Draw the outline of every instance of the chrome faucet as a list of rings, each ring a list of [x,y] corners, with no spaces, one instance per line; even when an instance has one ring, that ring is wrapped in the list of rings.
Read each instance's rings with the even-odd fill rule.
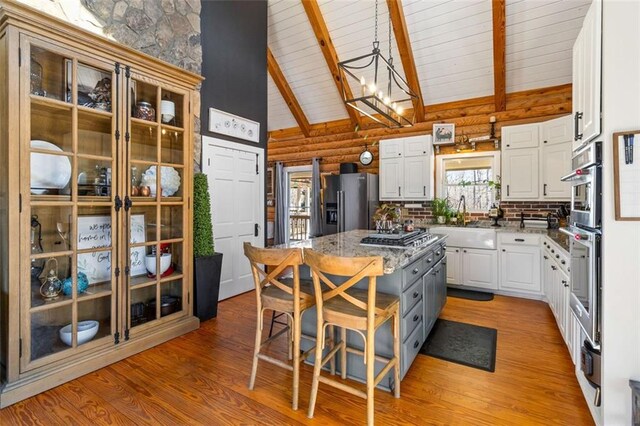
[[[465,227],[467,223],[466,216],[466,199],[464,195],[461,195],[458,205],[457,210],[457,214],[459,217],[460,211],[460,207],[461,203],[463,207],[462,216],[462,226]]]

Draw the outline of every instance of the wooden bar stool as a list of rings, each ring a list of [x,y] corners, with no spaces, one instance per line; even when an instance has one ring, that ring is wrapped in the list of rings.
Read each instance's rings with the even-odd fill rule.
[[[293,397],[292,408],[297,411],[298,405],[299,383],[299,373],[300,363],[314,350],[315,346],[304,353],[300,354],[300,341],[302,337],[314,341],[313,337],[301,335],[301,318],[304,311],[315,305],[312,282],[305,280],[301,282],[299,274],[299,267],[303,262],[302,249],[265,249],[253,247],[250,243],[244,242],[244,252],[250,262],[256,288],[257,310],[257,322],[252,370],[249,385],[249,390],[254,388],[259,359],[286,369],[293,372]],[[263,314],[266,309],[284,313],[287,317],[290,325],[262,342]],[[286,332],[289,337],[289,360],[293,359],[293,363],[289,364],[283,361],[260,352],[261,348],[281,335]],[[290,267],[293,271],[293,279],[278,278]],[[269,273],[265,272],[259,265],[267,267],[273,267]]]
[[[341,327],[341,341],[330,350],[323,359],[323,347],[317,344],[308,418],[313,417],[319,382],[325,383],[367,400],[367,424],[374,425],[374,390],[377,385],[390,370],[394,368],[394,397],[400,398],[400,367],[399,362],[400,343],[399,300],[396,296],[376,292],[376,277],[383,275],[383,259],[379,257],[363,257],[355,258],[328,256],[306,248],[305,253],[305,262],[311,268],[317,307],[317,337],[319,342],[324,341],[324,330],[329,325]],[[345,384],[321,375],[321,369],[328,361],[333,359],[339,350],[341,355],[341,377],[346,379],[347,352],[363,355],[366,368],[366,393]],[[390,318],[392,320],[394,356],[390,359],[375,355],[375,331]],[[348,347],[346,343],[346,329],[354,330],[364,338],[364,351]],[[333,283],[325,274],[351,278],[340,284]],[[368,289],[364,290],[351,288],[364,278],[368,278]],[[374,377],[374,364],[376,360],[386,363],[378,375]],[[322,292],[322,284],[328,287],[328,291]]]

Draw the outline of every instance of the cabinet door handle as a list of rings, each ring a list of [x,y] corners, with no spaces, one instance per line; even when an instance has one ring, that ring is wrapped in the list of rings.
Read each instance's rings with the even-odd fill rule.
[[[502,249],[502,252],[506,252],[506,249]]]
[[[419,344],[419,341],[416,341],[413,346],[414,348],[418,348]]]
[[[414,314],[413,321],[414,322],[418,321],[419,317],[420,316],[416,314],[415,316]]]
[[[547,196],[547,185],[546,182],[543,186],[543,196]]]
[[[562,280],[562,285],[563,283],[564,287],[568,287],[568,282],[566,280]]]
[[[507,185],[507,196],[511,195],[510,194],[510,187],[511,186]],[[508,144],[507,146],[509,146]]]
[[[581,112],[577,112],[576,115],[577,119],[576,117],[576,140],[581,140],[583,136],[583,134],[582,133],[578,133],[579,131],[579,120],[583,118],[583,113]]]
[[[398,195],[401,196],[401,188],[402,187],[398,186]]]
[[[416,268],[412,270],[412,272],[414,275],[418,273],[420,271],[418,270],[420,269]]]
[[[418,297],[419,295],[419,291],[418,293],[417,291],[413,293],[413,297],[414,299]]]
[[[557,267],[553,265],[551,266],[552,270],[555,270],[553,271],[557,270]]]
[[[526,239],[518,238],[513,239],[517,242],[524,242],[525,240]]]
[[[464,253],[467,253],[467,250],[463,250]]]
[[[423,196],[426,196],[426,186],[423,186]]]

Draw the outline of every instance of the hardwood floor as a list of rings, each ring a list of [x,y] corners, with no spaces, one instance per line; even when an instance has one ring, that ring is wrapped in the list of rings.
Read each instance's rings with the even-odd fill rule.
[[[0,411],[0,425],[163,424],[267,424],[271,425],[326,424],[364,424],[366,419],[366,401],[321,384],[313,420],[306,417],[313,368],[305,365],[301,370],[299,411],[291,411],[291,373],[266,363],[259,364],[255,391],[248,390],[255,325],[255,300],[252,292],[220,303],[218,318],[204,323],[199,330],[4,409]],[[593,423],[574,374],[574,368],[549,308],[542,302],[496,296],[492,302],[479,302],[450,298],[441,317],[498,329],[496,372],[491,373],[421,355],[416,360],[402,383],[400,400],[381,390],[376,393],[376,422],[380,425],[424,425],[453,424],[486,425],[509,424],[542,424],[589,425]],[[274,353],[286,354],[285,345],[272,347]]]

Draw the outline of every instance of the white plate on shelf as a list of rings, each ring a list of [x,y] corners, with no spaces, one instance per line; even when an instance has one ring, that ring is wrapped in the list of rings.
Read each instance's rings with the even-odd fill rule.
[[[34,194],[42,194],[48,189],[62,189],[66,187],[70,180],[72,171],[71,164],[69,157],[65,156],[32,152],[30,156],[31,160],[30,174],[30,185]],[[46,141],[40,140],[32,140],[30,145],[32,149],[46,150],[62,154],[63,150],[56,145]]]

